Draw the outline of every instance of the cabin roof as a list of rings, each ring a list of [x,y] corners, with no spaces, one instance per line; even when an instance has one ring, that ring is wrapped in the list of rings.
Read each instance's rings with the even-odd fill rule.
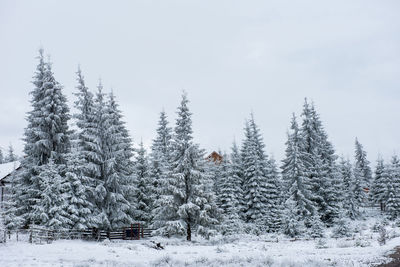
[[[0,164],[0,181],[1,181],[7,177],[11,174],[16,170],[20,168],[21,164],[19,161],[13,161],[15,162],[11,162]]]

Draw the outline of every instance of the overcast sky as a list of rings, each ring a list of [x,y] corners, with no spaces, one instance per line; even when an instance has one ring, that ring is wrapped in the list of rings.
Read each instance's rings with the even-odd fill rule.
[[[367,151],[370,161],[375,161],[379,152],[387,159],[394,153],[400,153],[400,1],[318,1],[143,1],[11,1],[1,0],[0,5],[0,146],[4,148],[11,142],[21,155],[23,145],[22,139],[26,113],[30,110],[29,93],[33,87],[31,83],[37,62],[37,50],[41,45],[51,57],[56,78],[62,85],[72,107],[76,68],[80,64],[89,87],[94,91],[100,76],[107,91],[112,88],[121,106],[127,125],[136,146],[142,137],[147,146],[154,137],[160,110],[164,108],[168,114],[171,124],[175,124],[176,112],[183,89],[187,91],[190,101],[195,139],[208,151],[219,149],[229,151],[233,140],[242,141],[244,122],[252,110],[264,136],[267,151],[280,161],[284,153],[286,136],[292,112],[300,114],[305,96],[313,100],[338,154],[352,157],[356,135]]]

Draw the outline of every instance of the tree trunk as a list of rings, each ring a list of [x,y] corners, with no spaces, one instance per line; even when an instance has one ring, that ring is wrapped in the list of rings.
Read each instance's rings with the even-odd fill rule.
[[[190,223],[187,223],[187,241],[191,241],[191,227]]]

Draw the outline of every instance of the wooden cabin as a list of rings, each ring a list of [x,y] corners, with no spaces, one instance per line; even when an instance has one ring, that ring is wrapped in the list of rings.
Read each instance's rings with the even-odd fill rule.
[[[217,164],[221,163],[221,162],[223,158],[220,154],[214,151],[206,158],[206,159],[213,162]]]
[[[11,185],[12,180],[17,173],[17,172],[21,170],[21,165],[19,161],[15,161],[13,162],[12,162],[0,164],[0,207],[2,207],[5,200],[6,202],[7,198],[7,197],[9,189]]]

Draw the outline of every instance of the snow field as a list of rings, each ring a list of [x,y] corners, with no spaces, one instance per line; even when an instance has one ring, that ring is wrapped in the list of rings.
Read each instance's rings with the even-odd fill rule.
[[[17,242],[13,239],[5,244],[0,244],[0,266],[122,266],[372,266],[387,261],[385,257],[392,249],[400,244],[400,237],[391,238],[385,245],[380,246],[377,241],[377,234],[367,231],[365,233],[356,235],[354,239],[326,239],[324,243],[317,240],[299,240],[295,241],[289,240],[283,236],[253,236],[249,235],[227,236],[219,236],[209,240],[197,238],[190,243],[180,238],[171,238],[153,237],[147,240],[131,241],[108,241],[98,242],[75,240],[57,240],[50,244],[31,244],[24,241]],[[162,250],[155,250],[153,242],[160,242],[166,248]],[[280,242],[275,242],[277,237]],[[22,236],[20,240],[26,238]]]

